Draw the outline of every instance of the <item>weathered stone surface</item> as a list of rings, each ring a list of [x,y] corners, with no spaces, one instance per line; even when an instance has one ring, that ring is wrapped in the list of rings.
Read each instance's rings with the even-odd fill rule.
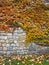
[[[2,49],[4,48],[0,47],[0,51],[4,50]]]
[[[0,36],[1,41],[2,40],[6,40],[7,38],[7,36]]]
[[[0,31],[0,44],[1,48],[0,46],[0,52],[1,50],[3,54],[7,54],[7,55],[14,52],[22,53],[23,54],[25,52],[21,50],[23,50],[23,46],[25,45],[21,44],[20,43],[20,42],[23,43],[25,39],[25,32],[20,28],[16,29],[13,33],[14,34],[2,31]]]
[[[14,30],[13,35],[12,33],[4,32],[5,31],[0,31],[0,54],[7,54],[5,55],[14,54],[33,54],[31,53],[35,54],[33,53],[37,54],[40,53],[38,54],[49,53],[49,47],[44,47],[37,45],[34,43],[33,43],[27,47],[26,48],[24,44],[25,42],[26,34],[21,28],[17,28],[19,29]]]
[[[3,51],[7,51],[7,48],[5,47],[3,47]]]

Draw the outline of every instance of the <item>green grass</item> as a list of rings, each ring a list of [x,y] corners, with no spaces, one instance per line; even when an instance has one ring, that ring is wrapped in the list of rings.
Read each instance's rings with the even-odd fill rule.
[[[45,59],[37,59],[37,57],[33,59],[36,59],[33,61],[28,61],[34,58],[30,57],[29,55],[27,58],[23,57],[25,58],[21,58],[21,60],[17,59],[16,60],[9,58],[5,58],[4,62],[3,60],[1,64],[2,65],[49,65],[49,61]],[[25,63],[22,63],[23,60]],[[42,63],[39,63],[40,62]]]
[[[11,63],[11,65],[33,65],[31,64],[37,65],[41,65],[40,63],[37,63],[35,62],[36,63],[30,62],[27,60],[25,64],[22,63],[21,61],[17,60],[12,60]],[[49,65],[49,63],[45,58],[42,62],[42,65],[47,65]],[[3,64],[7,65],[10,65],[10,64],[6,59],[6,62]]]

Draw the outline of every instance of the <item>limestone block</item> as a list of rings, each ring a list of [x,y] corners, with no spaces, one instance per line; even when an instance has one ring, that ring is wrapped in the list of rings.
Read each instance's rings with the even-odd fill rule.
[[[6,45],[6,43],[2,43],[2,46],[5,47]]]
[[[14,40],[14,43],[17,43],[17,40]]]
[[[11,44],[6,44],[6,47],[9,47],[10,45]]]
[[[7,33],[7,36],[11,36],[10,35],[12,36],[12,33]]]
[[[18,47],[13,47],[14,52],[17,48]]]
[[[7,48],[5,47],[3,47],[3,51],[7,51]]]
[[[11,46],[15,47],[17,45],[14,43],[12,43]]]
[[[0,36],[1,41],[2,40],[6,40],[7,38],[7,36]]]
[[[0,43],[5,43],[6,41],[7,40],[0,39]]]
[[[7,37],[8,39],[12,39],[13,36],[12,35],[8,35]]]
[[[13,49],[13,47],[9,46],[8,48],[7,46],[7,51],[12,51]]]
[[[4,50],[2,49],[4,48],[0,47],[0,51]]]
[[[0,43],[0,46],[2,46],[2,43]]]

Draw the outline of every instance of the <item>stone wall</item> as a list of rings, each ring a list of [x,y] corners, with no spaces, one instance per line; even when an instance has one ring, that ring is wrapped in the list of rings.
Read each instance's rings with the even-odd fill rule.
[[[12,55],[13,53],[16,54],[14,53],[19,54],[26,54],[28,50],[26,48],[24,45],[26,34],[21,28],[17,28],[13,33],[14,34],[3,31],[0,31],[0,54],[7,54],[7,55],[11,53]]]
[[[0,55],[5,55],[14,54],[18,54],[22,55],[23,54],[33,54],[31,53],[35,54],[33,53],[38,54],[49,53],[49,47],[44,47],[37,45],[34,43],[33,43],[27,47],[26,48],[24,44],[25,42],[26,34],[21,28],[17,28],[13,33],[9,33],[4,31],[0,31]]]

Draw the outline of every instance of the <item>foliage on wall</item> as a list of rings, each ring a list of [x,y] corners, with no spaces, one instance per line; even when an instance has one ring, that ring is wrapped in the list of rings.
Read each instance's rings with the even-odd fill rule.
[[[7,3],[5,0],[4,1],[0,1],[0,13],[1,11],[0,16],[0,30],[10,31],[8,30],[12,31],[10,30],[14,31],[12,30],[16,28],[17,27],[21,27],[24,31],[25,29],[26,35],[26,41],[25,39],[26,43],[33,42],[34,42],[38,44],[39,42],[42,43],[47,43],[48,46],[49,44],[49,15],[47,13],[47,8],[41,0],[40,1],[38,0],[10,0],[12,1],[9,0]],[[10,1],[10,4],[9,2]]]

